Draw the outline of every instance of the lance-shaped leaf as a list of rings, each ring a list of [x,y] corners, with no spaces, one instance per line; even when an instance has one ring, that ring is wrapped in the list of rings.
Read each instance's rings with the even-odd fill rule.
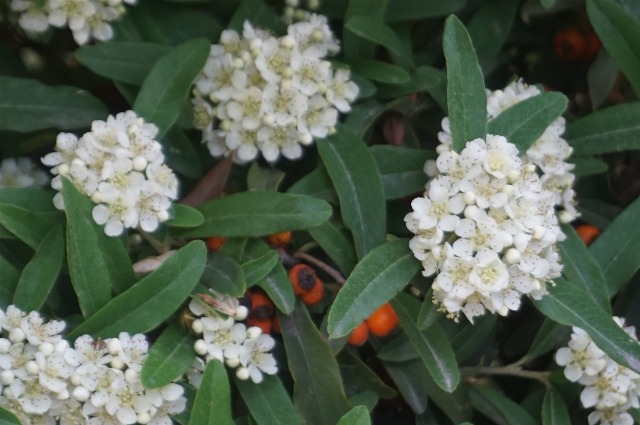
[[[506,109],[487,124],[487,133],[506,137],[508,141],[516,145],[520,152],[526,152],[533,143],[539,138],[552,122],[560,116],[566,108],[568,101],[566,97],[560,93],[550,92],[552,93],[542,93],[524,100]]]
[[[533,359],[566,343],[567,340],[571,332],[571,328],[559,324],[546,317],[544,321],[538,330],[527,353],[524,358],[527,360]]]
[[[266,375],[261,383],[257,385],[248,380],[241,380],[236,378],[234,381],[238,389],[254,420],[257,425],[302,425],[302,422],[292,402],[288,393],[280,380],[277,376],[270,376]]]
[[[384,192],[380,176],[374,160],[363,141],[354,136],[343,128],[339,128],[336,133],[317,145],[320,155],[339,197],[343,221],[353,234],[357,255],[360,260],[371,250],[381,244],[384,240],[386,228],[386,213]]]
[[[555,321],[562,324],[579,327],[588,333],[599,348],[611,357],[614,361],[640,373],[640,344],[616,324],[611,315],[603,310],[587,295],[582,287],[557,278],[557,284],[548,288],[549,293],[540,300],[534,302],[535,306],[545,315]]]
[[[84,317],[90,316],[104,306],[111,298],[112,289],[118,293],[127,289],[136,279],[127,253],[120,239],[106,236],[103,228],[95,223],[92,216],[93,203],[84,195],[78,192],[70,181],[63,179],[62,191],[67,219],[67,255],[70,277]]]
[[[547,391],[543,400],[542,409],[542,425],[571,425],[571,421],[569,415],[566,404],[560,394],[551,386]]]
[[[8,231],[16,237],[21,240],[35,250],[39,245],[43,238],[54,224],[52,221],[45,219],[40,215],[27,209],[15,205],[5,204],[0,204],[0,224]]]
[[[144,81],[134,104],[133,109],[148,122],[155,124],[159,129],[158,138],[162,136],[177,119],[188,96],[190,87],[193,81],[203,68],[210,50],[210,42],[203,38],[198,38],[187,41],[174,48],[155,62]]]
[[[277,251],[273,250],[269,250],[268,252],[261,256],[241,264],[242,271],[243,271],[247,286],[251,286],[265,279],[269,274],[280,262],[280,257]]]
[[[11,412],[1,407],[0,408],[0,425],[21,425],[21,424],[17,417]]]
[[[622,6],[612,0],[587,0],[587,11],[592,25],[607,51],[612,56],[635,90],[636,94],[640,94],[640,23],[627,13]]]
[[[494,423],[501,424],[536,425],[536,421],[520,406],[502,393],[484,386],[476,385],[469,388],[470,401],[475,408],[486,416],[492,419]]]
[[[345,23],[354,17],[359,16],[369,16],[373,19],[377,19],[381,22],[385,10],[387,6],[388,0],[348,0],[346,10],[341,14]],[[347,28],[343,28],[342,45],[345,56],[349,58],[355,58],[355,57],[367,59],[373,57],[375,50],[375,45],[371,42],[355,34]]]
[[[24,311],[40,310],[56,281],[63,264],[64,257],[65,243],[62,229],[58,226],[53,226],[46,235],[38,247],[31,261],[27,264],[22,273],[14,294],[13,303]]]
[[[206,364],[201,383],[196,395],[188,425],[234,425],[231,409],[231,399],[230,388],[226,370],[224,364],[217,360],[213,359]]]
[[[374,157],[380,173],[384,189],[386,199],[397,199],[423,191],[427,179],[423,169],[426,160],[435,158],[434,153],[429,150],[402,148],[398,146],[376,145],[369,148]]]
[[[306,424],[313,425],[334,425],[351,407],[346,397],[337,362],[329,346],[314,324],[302,302],[298,301],[293,312],[288,316],[278,313],[288,360],[289,369],[294,380],[293,401]]]
[[[416,324],[420,308],[420,302],[407,294],[399,293],[391,302],[400,320],[400,324],[407,335],[411,343],[418,352],[433,379],[439,387],[448,392],[452,392],[457,386],[460,380],[460,376],[454,352],[446,336],[439,325],[435,323],[425,330],[419,330]]]
[[[471,39],[464,26],[456,16],[452,15],[446,19],[443,37],[443,47],[447,68],[447,93],[450,129],[453,141],[453,149],[458,152],[464,148],[467,142],[479,138],[486,138],[487,112],[486,96],[483,77]]]
[[[165,223],[167,226],[189,228],[200,226],[204,223],[204,217],[198,210],[187,205],[174,203],[172,207],[173,211],[173,218]]]
[[[430,18],[446,16],[459,10],[466,5],[464,0],[449,0],[445,2],[435,2],[419,0],[404,0],[401,2],[397,2],[386,8],[385,17],[385,21],[414,21],[418,19]]]
[[[141,379],[145,388],[159,388],[172,382],[184,374],[187,369],[191,366],[195,357],[193,346],[195,339],[190,333],[175,324],[170,324],[152,344],[147,357],[143,365],[141,373]]]
[[[191,292],[198,282],[204,268],[206,257],[206,247],[202,241],[192,241],[168,258],[158,269],[135,284],[129,289],[112,300],[72,331],[69,335],[70,340],[86,333],[102,338],[117,336],[120,332],[125,331],[131,334],[148,332],[156,327],[172,315],[189,296]]]
[[[362,38],[385,47],[391,52],[398,55],[407,60],[411,60],[411,46],[405,44],[397,34],[393,30],[393,29],[383,22],[381,18],[370,15],[358,15],[350,18],[345,22],[345,27]]]
[[[21,132],[31,132],[39,130],[52,128],[62,130],[70,130],[90,127],[93,120],[105,120],[108,113],[107,109],[101,101],[87,92],[71,86],[47,86],[33,79],[23,79],[4,76],[0,76],[0,130],[5,130]]]
[[[331,308],[328,318],[328,331],[332,339],[348,335],[351,331],[383,304],[389,300],[398,292],[404,288],[411,278],[420,268],[420,263],[416,261],[405,239],[398,239],[384,244],[370,252],[355,268],[338,294]]]
[[[331,258],[345,275],[350,274],[357,262],[357,258],[351,238],[346,236],[345,233],[338,228],[332,223],[328,221],[319,226],[308,229],[309,234],[320,246],[324,250],[325,254]]]
[[[270,192],[257,192],[242,192],[208,202],[197,208],[206,219],[202,225],[194,228],[177,231],[179,235],[189,237],[227,236],[232,237],[258,237],[291,230],[302,230],[319,225],[328,220],[331,214],[331,207],[327,202],[307,196]]]
[[[239,264],[232,257],[219,253],[211,253],[208,256],[204,271],[201,277],[201,282],[210,288],[223,294],[227,294],[234,297],[240,297],[244,292],[247,285],[245,279],[243,271]]]
[[[367,407],[363,406],[354,406],[348,413],[341,417],[337,424],[338,425],[370,425],[371,421]]]
[[[375,60],[361,59],[352,59],[347,62],[352,72],[369,80],[389,84],[402,84],[408,82],[410,78],[409,74],[401,67],[385,62]]]
[[[33,212],[54,212],[58,211],[53,204],[53,192],[50,190],[31,187],[26,188],[0,188],[0,204],[9,204],[24,208]]]

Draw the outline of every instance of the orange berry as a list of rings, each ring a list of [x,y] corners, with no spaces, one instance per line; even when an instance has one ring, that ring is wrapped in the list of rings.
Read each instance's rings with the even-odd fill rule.
[[[314,270],[310,267],[304,264],[296,264],[289,272],[289,278],[292,283],[293,288],[296,295],[302,295],[310,291],[314,286],[316,282],[317,278]]]
[[[250,316],[256,319],[262,320],[269,319],[273,316],[275,312],[275,308],[273,303],[271,299],[263,292],[258,290],[248,292],[251,300],[251,307]]]
[[[324,295],[324,286],[320,280],[321,279],[316,279],[314,286],[307,292],[301,295],[301,298],[304,304],[308,305],[312,305],[317,304],[323,299]]]
[[[398,324],[399,320],[393,308],[389,303],[385,303],[370,316],[366,321],[369,331],[375,335],[381,337],[388,335]]]
[[[222,246],[225,242],[227,238],[225,237],[210,237],[206,239],[206,244],[210,251],[218,251]]]
[[[289,245],[291,241],[292,237],[292,231],[287,231],[273,234],[268,236],[267,240],[269,244],[279,247],[285,247]]]
[[[280,334],[281,334],[281,328],[279,320],[277,315],[274,315],[272,318],[272,326],[273,332]]]
[[[586,40],[583,34],[577,28],[564,28],[556,33],[553,40],[553,47],[557,56],[562,59],[568,61],[576,60],[582,56],[586,47]]]
[[[263,333],[267,334],[271,333],[272,328],[273,326],[271,318],[261,319],[254,317],[249,317],[245,323],[247,327],[257,326],[261,329]]]
[[[576,231],[581,240],[588,246],[593,242],[600,233],[600,229],[598,227],[588,224],[583,224],[576,227]]]
[[[365,322],[363,322],[355,328],[351,333],[347,341],[349,345],[357,346],[361,346],[366,342],[368,338],[369,332],[368,328]]]
[[[585,34],[585,39],[586,43],[584,51],[581,57],[581,59],[587,62],[592,61],[600,49],[602,45],[600,40],[597,35],[594,31],[590,31]]]

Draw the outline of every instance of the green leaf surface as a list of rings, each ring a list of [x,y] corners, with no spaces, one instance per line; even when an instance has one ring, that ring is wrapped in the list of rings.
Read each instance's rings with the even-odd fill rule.
[[[410,81],[404,84],[388,85],[380,85],[377,92],[378,97],[382,98],[389,97],[398,97],[408,95],[414,93],[427,92],[431,94],[433,89],[441,85],[446,85],[446,76],[441,70],[428,66],[424,65],[417,68],[414,73],[410,75]]]
[[[69,86],[47,86],[33,79],[24,79],[5,76],[0,76],[0,130],[7,130],[19,132],[30,132],[49,128],[63,130],[68,130],[88,128],[94,120],[105,120],[108,114],[108,110],[100,100],[83,90]]]
[[[120,332],[125,331],[131,334],[148,332],[166,320],[170,315],[174,313],[189,296],[202,274],[205,265],[206,247],[202,241],[193,241],[169,257],[160,267],[108,303],[70,333],[68,337],[72,339],[84,334],[90,334],[96,337],[110,337],[117,336]]]
[[[225,236],[230,237],[259,237],[290,230],[302,230],[319,225],[328,220],[331,214],[331,206],[325,201],[302,195],[296,195],[272,192],[262,192],[256,191],[238,193],[208,202],[197,208],[205,218],[204,224],[198,227],[181,231],[179,236],[194,237]]]
[[[54,285],[62,268],[64,258],[65,246],[65,242],[62,229],[58,226],[53,226],[48,232],[38,247],[33,257],[23,270],[17,285],[13,300],[13,304],[17,306],[24,311],[36,311],[41,309]]]
[[[319,166],[293,184],[287,191],[287,193],[298,195],[305,195],[324,200],[333,204],[338,204],[339,200],[324,166],[321,163]]]
[[[43,238],[54,224],[50,221],[44,219],[38,214],[17,206],[8,204],[0,204],[0,224],[7,230],[35,250],[39,245]]]
[[[598,109],[606,100],[612,90],[619,75],[619,69],[614,59],[603,49],[601,49],[587,72],[587,79],[589,96],[593,110]]]
[[[370,99],[363,102],[356,104],[349,113],[343,125],[345,129],[346,129],[354,135],[360,138],[364,138],[367,133],[372,127],[374,123],[377,119],[386,109],[385,105],[375,100]],[[319,142],[318,146],[322,145],[324,142]]]
[[[456,16],[451,15],[446,19],[443,37],[443,46],[447,67],[447,92],[449,119],[454,151],[460,152],[465,146],[467,142],[479,138],[485,138],[487,125],[486,120],[486,96],[482,72],[478,64],[474,48],[471,39],[464,26]]]
[[[310,425],[335,425],[338,421],[351,407],[344,392],[343,385],[338,366],[329,346],[314,324],[302,302],[298,301],[294,310],[289,316],[278,313],[290,371],[294,381],[293,398],[295,406],[300,413],[304,422]]]
[[[177,126],[173,126],[160,141],[163,146],[163,150],[165,154],[165,162],[173,171],[193,179],[200,179],[203,173],[203,170],[200,157],[194,148],[194,144],[186,135],[184,131]]]
[[[229,22],[227,28],[242,32],[244,22],[248,21],[253,25],[271,29],[277,33],[281,33],[286,32],[283,22],[271,7],[262,0],[241,0],[239,5]]]
[[[112,80],[135,85],[140,85],[156,61],[171,50],[167,45],[142,42],[111,42],[79,47],[75,53],[77,60],[96,74]]]
[[[394,3],[386,9],[384,17],[385,21],[413,21],[418,19],[431,18],[445,16],[458,11],[465,6],[466,0],[448,0],[443,2],[435,1],[413,0],[406,0]]]
[[[247,286],[251,286],[258,283],[267,277],[280,261],[280,257],[277,251],[271,250],[259,257],[241,264],[241,266]]]
[[[411,343],[406,333],[401,333],[385,345],[378,351],[377,356],[379,359],[385,362],[404,362],[419,359],[419,354]]]
[[[631,278],[640,267],[640,258],[637,254],[640,250],[640,228],[637,224],[640,211],[640,199],[637,199],[627,207],[604,230],[588,249],[599,264],[607,284],[608,293],[610,297],[614,295],[628,283]]]
[[[557,323],[546,317],[535,336],[533,341],[525,357],[527,360],[536,358],[558,347],[567,341],[571,332],[571,328]]]
[[[173,217],[165,223],[167,226],[188,228],[200,226],[204,223],[204,217],[197,209],[183,204],[175,203],[172,205],[173,211]]]
[[[148,122],[155,124],[159,129],[158,137],[162,136],[177,119],[187,98],[192,83],[203,67],[208,56],[210,48],[210,42],[202,38],[198,38],[183,43],[176,47],[156,61],[143,82],[139,93],[133,106],[134,110]]]
[[[467,23],[467,29],[472,40],[480,63],[486,75],[491,63],[495,60],[508,36],[514,22],[518,9],[518,3],[511,0],[492,0],[484,3]]]
[[[188,425],[234,425],[231,409],[231,398],[230,387],[225,366],[217,360],[213,359],[206,364],[201,384],[197,392]]]
[[[557,285],[548,288],[549,294],[540,300],[534,302],[535,306],[545,315],[555,321],[562,324],[579,327],[587,332],[599,348],[607,354],[615,361],[637,372],[640,371],[640,345],[620,328],[612,318],[610,314],[601,309],[587,294],[580,286],[568,282],[561,279],[556,279]]]
[[[382,243],[385,237],[386,219],[384,192],[378,169],[372,156],[362,141],[348,132],[343,128],[338,128],[337,132],[322,143],[318,143],[318,150],[340,199],[340,204],[343,221],[353,234],[357,255],[360,260],[370,251]]]
[[[195,353],[193,347],[195,340],[191,333],[175,324],[170,324],[153,343],[144,362],[141,373],[141,380],[145,388],[158,388],[167,385],[183,375],[186,371],[192,365],[195,358]]]
[[[451,344],[454,350],[457,359],[460,364],[472,356],[483,343],[493,340],[493,335],[497,319],[495,315],[486,315],[476,319],[473,324],[469,323],[464,326],[455,336],[451,338]]]
[[[490,388],[478,385],[469,388],[470,401],[475,408],[483,414],[493,420],[496,425],[510,425],[514,424],[523,425],[535,425],[536,421],[521,407],[502,393]]]
[[[487,133],[504,136],[510,142],[516,145],[520,152],[526,152],[536,140],[540,137],[550,124],[562,114],[566,108],[568,100],[562,93],[550,92],[528,98],[506,109],[487,124]]]
[[[640,102],[630,102],[608,107],[585,116],[569,123],[564,136],[574,149],[574,155],[581,156],[640,149]]]
[[[383,362],[383,366],[393,381],[403,399],[411,408],[417,414],[421,414],[427,409],[428,399],[428,391],[427,382],[430,376],[421,359],[399,363],[393,362]]]
[[[70,181],[63,179],[62,191],[67,219],[66,235],[67,239],[67,256],[70,277],[80,305],[83,315],[88,318],[110,301],[112,291],[119,293],[124,291],[132,285],[136,279],[128,254],[120,239],[109,237],[104,233],[104,229],[93,221],[92,215],[93,203],[84,195],[78,192]]]
[[[411,343],[418,352],[433,379],[439,387],[448,392],[452,392],[460,382],[460,375],[453,350],[446,336],[438,324],[434,324],[425,330],[420,331],[416,324],[420,306],[420,302],[408,294],[400,293],[390,302],[400,319],[400,325],[407,334]]]
[[[349,350],[341,350],[337,357],[342,377],[344,382],[348,383],[348,391],[350,395],[367,392],[375,394],[375,399],[381,398],[388,399],[393,398],[397,395],[393,388],[387,386],[375,372],[362,360],[355,354]]]
[[[375,20],[381,21],[389,0],[350,0],[346,1],[342,0],[343,3],[348,3],[346,11],[341,14],[345,23],[351,19],[358,16],[367,16]],[[373,57],[375,50],[375,44],[361,37],[345,27],[343,28],[342,45],[344,54],[348,58],[357,58],[369,59]]]
[[[590,175],[603,173],[607,172],[609,167],[608,163],[603,160],[597,158],[581,157],[575,157],[570,159],[570,162],[576,165],[572,172],[578,177]]]
[[[396,146],[380,145],[376,145],[369,148],[375,160],[380,173],[384,189],[386,199],[399,199],[423,191],[428,178],[424,172],[424,165],[427,159],[435,159],[434,151],[405,148]]]
[[[4,409],[5,408],[0,407],[0,425],[21,425],[20,421],[18,419],[14,414],[9,411]]]
[[[328,320],[328,331],[331,338],[337,338],[347,335],[357,326],[377,309],[405,287],[411,278],[420,268],[420,263],[416,261],[405,239],[399,239],[385,243],[375,249],[359,262],[336,297],[329,313]]]
[[[607,51],[614,59],[635,90],[636,94],[640,94],[640,23],[627,13],[624,8],[612,0],[587,0],[587,10],[590,21],[599,38]]]
[[[0,254],[0,275],[2,278],[0,281],[0,308],[4,308],[13,303],[14,292],[20,278],[21,271],[4,258],[4,256]]]
[[[339,229],[331,222],[327,221],[319,226],[308,229],[310,236],[318,243],[325,253],[338,267],[345,275],[349,275],[357,263],[357,258],[354,245],[350,237],[347,237],[344,232]]]
[[[569,415],[566,404],[560,394],[551,386],[547,391],[544,398],[542,408],[542,425],[571,425],[571,421]]]
[[[247,285],[243,271],[240,265],[232,257],[219,253],[209,253],[204,270],[200,280],[203,284],[217,292],[235,297],[240,297],[244,292]]]
[[[0,204],[11,204],[28,210],[32,212],[58,212],[53,203],[53,198],[54,192],[50,190],[30,187],[24,188],[0,188]]]
[[[235,378],[234,382],[239,391],[241,396],[248,408],[254,420],[257,425],[302,425],[302,421],[294,407],[289,395],[278,377],[274,376],[265,375],[263,381],[259,384],[255,384],[248,380],[242,380]]]
[[[359,15],[353,16],[346,20],[345,27],[355,34],[362,38],[387,48],[391,52],[400,56],[404,59],[411,60],[411,46],[405,44],[392,28],[385,24],[380,17],[369,15]]]
[[[279,186],[285,176],[284,172],[275,168],[264,168],[259,166],[257,162],[254,162],[250,167],[247,176],[247,188],[251,191],[270,191],[277,192]]]
[[[398,66],[385,62],[368,59],[352,59],[347,62],[352,72],[353,72],[369,80],[389,84],[401,84],[406,83],[410,80],[410,76],[405,70]]]
[[[365,406],[356,406],[339,419],[337,425],[370,425],[371,421],[368,410]]]

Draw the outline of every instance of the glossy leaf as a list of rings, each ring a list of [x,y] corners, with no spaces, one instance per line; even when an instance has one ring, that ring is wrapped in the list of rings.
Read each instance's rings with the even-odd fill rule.
[[[580,286],[562,280],[557,278],[557,285],[548,288],[549,294],[540,300],[534,302],[535,306],[545,315],[555,321],[565,325],[576,326],[586,331],[591,337],[599,348],[607,354],[615,361],[635,371],[640,373],[640,345],[615,323],[610,314],[601,309],[586,293]]]
[[[424,65],[417,68],[414,73],[410,75],[410,79],[407,83],[392,85],[380,85],[377,93],[379,98],[390,97],[397,97],[407,95],[414,93],[427,92],[431,94],[432,90],[444,83],[446,86],[446,76],[441,70],[428,66]]]
[[[486,315],[476,319],[473,324],[469,323],[464,326],[451,340],[451,345],[453,348],[457,359],[459,363],[463,362],[474,354],[480,346],[488,340],[491,341],[492,335],[495,331],[495,327],[497,320],[496,315]]]
[[[420,358],[415,360],[401,363],[389,362],[383,362],[383,366],[395,384],[404,401],[407,403],[416,414],[421,414],[426,410],[428,402],[427,381],[430,377],[428,372]]]
[[[173,217],[165,223],[167,226],[189,228],[200,226],[204,223],[204,217],[201,212],[196,209],[184,204],[174,203],[172,207],[173,209]]]
[[[318,243],[325,253],[339,268],[345,275],[350,274],[357,262],[357,258],[352,240],[342,231],[329,221],[327,221],[319,226],[308,229],[310,236]]]
[[[5,76],[0,76],[0,130],[7,130],[19,132],[30,132],[49,128],[63,130],[68,130],[88,128],[94,120],[105,120],[108,114],[108,110],[101,101],[87,92],[71,86],[47,86],[33,79],[24,79]]]
[[[241,268],[244,274],[247,286],[251,286],[259,282],[267,277],[280,261],[280,257],[277,251],[271,250],[259,257],[241,264]]]
[[[383,383],[379,376],[371,369],[359,357],[348,350],[343,350],[338,354],[337,358],[343,380],[347,383],[349,394],[354,394],[367,392],[375,394],[376,402],[378,398],[390,399],[396,397],[396,392],[390,387]]]
[[[203,273],[200,279],[203,284],[217,292],[235,297],[240,297],[244,292],[247,285],[243,271],[239,264],[231,257],[218,253],[209,253]]]
[[[319,225],[328,220],[331,214],[331,207],[327,202],[307,196],[270,192],[262,192],[256,191],[238,193],[205,203],[198,208],[205,218],[203,225],[195,228],[180,231],[180,236],[193,237],[226,236],[231,237],[258,237],[280,232],[294,230],[302,230]]]
[[[419,355],[417,351],[411,343],[406,333],[401,333],[392,340],[384,345],[377,353],[377,357],[381,360],[387,362],[404,362],[419,359]]]
[[[43,238],[54,224],[51,221],[42,219],[38,214],[17,206],[8,204],[0,204],[0,224],[11,233],[35,250],[39,245]]]
[[[194,148],[194,144],[186,135],[184,131],[177,126],[173,126],[160,141],[163,146],[163,151],[165,154],[165,162],[173,171],[177,173],[193,179],[201,179],[203,171],[199,154]]]
[[[405,239],[398,239],[386,243],[375,249],[359,262],[336,297],[329,313],[328,322],[328,331],[331,338],[335,338],[347,335],[357,326],[383,304],[389,300],[398,292],[404,288],[411,278],[420,268],[420,263],[416,261]]]
[[[513,424],[526,425],[535,425],[536,421],[520,406],[500,392],[480,385],[476,385],[469,388],[469,394],[471,402],[476,409],[491,419],[498,425],[509,425]]]
[[[349,113],[343,124],[344,128],[357,137],[364,138],[367,133],[372,127],[377,118],[386,110],[385,105],[375,100],[370,99],[366,101],[356,104]],[[321,142],[319,146],[323,143]]]
[[[419,0],[404,0],[404,1],[396,3],[386,9],[386,12],[384,17],[386,21],[413,21],[418,19],[431,18],[445,16],[458,11],[465,5],[465,0],[448,0],[445,2],[435,2]]]
[[[356,406],[339,419],[337,425],[370,425],[371,421],[368,410],[365,406]]]
[[[492,0],[484,3],[467,23],[467,29],[472,40],[480,63],[485,74],[489,71],[491,66],[506,40],[513,25],[518,9],[518,3],[510,0]]]
[[[554,349],[566,343],[571,332],[571,328],[561,325],[552,321],[546,317],[535,336],[533,341],[524,359],[533,359]]]
[[[148,122],[154,123],[159,129],[158,138],[162,136],[177,119],[187,98],[192,82],[204,66],[210,50],[210,42],[202,38],[198,38],[182,43],[157,60],[144,80],[142,86],[134,104],[133,109]]]
[[[542,407],[542,425],[571,425],[571,422],[567,408],[567,406],[559,393],[551,386],[547,391],[545,395]]]
[[[398,35],[378,17],[370,15],[357,15],[349,18],[345,23],[345,27],[355,34],[362,38],[384,47],[395,54],[399,55],[405,59],[410,59],[411,55],[410,46],[405,45]]]
[[[636,94],[640,94],[640,23],[631,16],[618,4],[612,0],[587,0],[587,10],[590,21],[608,53],[612,56],[635,90]]]
[[[13,304],[17,306],[24,311],[37,311],[42,307],[54,285],[62,268],[64,257],[65,247],[65,243],[62,229],[58,226],[54,226],[48,232],[38,247],[33,257],[23,270],[17,285],[13,299]]]
[[[519,102],[505,110],[487,124],[487,133],[504,136],[510,142],[516,145],[520,152],[526,152],[533,143],[539,138],[552,122],[563,113],[567,106],[568,100],[563,94],[555,92],[542,93]]]
[[[288,189],[287,193],[294,194],[311,196],[320,199],[322,199],[333,204],[338,204],[339,200],[324,166],[320,164],[318,167],[297,181]]]
[[[0,425],[21,425],[21,424],[17,417],[11,412],[1,407],[0,408]]]
[[[0,204],[9,204],[17,206],[33,212],[58,212],[53,203],[53,191],[31,187],[21,188],[8,188],[0,188]]]
[[[443,37],[443,46],[447,67],[447,91],[449,119],[454,151],[460,152],[468,142],[477,138],[485,138],[487,125],[486,120],[486,96],[482,73],[478,64],[474,48],[471,39],[464,26],[453,14],[446,19]]]
[[[411,343],[418,352],[428,370],[436,384],[446,391],[451,392],[456,388],[460,380],[460,375],[453,350],[446,336],[438,324],[434,324],[421,332],[416,325],[420,304],[415,298],[401,292],[390,302],[400,319],[400,324],[406,333]]]
[[[435,155],[432,151],[406,148],[394,146],[376,145],[369,148],[374,157],[380,173],[384,189],[386,199],[399,199],[409,195],[424,191],[424,187],[427,181],[427,177],[424,171],[424,164],[427,159],[435,159]]]
[[[231,409],[231,399],[230,388],[226,370],[224,364],[212,358],[206,365],[201,384],[197,392],[188,425],[234,425]]]
[[[318,144],[318,150],[340,199],[340,204],[343,221],[353,234],[357,255],[360,260],[370,251],[382,243],[385,236],[386,218],[384,192],[378,170],[371,154],[362,141],[351,134],[343,128],[338,128],[337,132],[323,142]]]
[[[588,70],[587,77],[589,95],[593,110],[598,109],[606,100],[614,86],[619,74],[619,69],[614,59],[602,48]]]
[[[290,371],[294,381],[293,397],[294,403],[301,415],[304,422],[310,425],[334,425],[351,407],[344,393],[343,385],[338,366],[329,346],[314,324],[302,301],[297,301],[295,310],[288,316],[278,313]]]
[[[603,160],[597,158],[583,157],[578,157],[574,158],[570,158],[570,162],[574,164],[575,166],[573,173],[576,177],[580,177],[590,175],[604,173],[608,171],[609,167],[608,163]]]
[[[264,168],[259,166],[257,162],[254,162],[249,169],[247,176],[247,186],[248,190],[267,191],[272,191],[276,192],[285,175],[284,171],[274,168]]]
[[[152,344],[142,368],[141,375],[141,379],[145,388],[159,388],[172,382],[183,375],[186,371],[192,365],[195,358],[195,353],[193,347],[195,340],[192,334],[175,324],[170,324]]]
[[[353,59],[348,61],[351,71],[369,80],[389,84],[402,84],[408,82],[410,78],[409,74],[405,70],[398,66],[388,63],[376,60],[362,59]]]
[[[294,407],[289,395],[278,377],[274,376],[265,375],[263,381],[259,384],[255,384],[248,380],[235,379],[235,384],[238,389],[254,420],[257,425],[302,425],[302,421]]]
[[[341,14],[345,23],[357,16],[367,16],[382,23],[382,19],[389,0],[348,0],[347,10]],[[369,59],[373,57],[375,51],[375,47],[374,43],[362,38],[345,27],[343,29],[342,44],[344,53],[347,58],[353,58],[357,57],[365,59]]]
[[[96,337],[110,337],[117,336],[119,332],[125,331],[131,334],[148,332],[156,327],[177,310],[188,297],[202,274],[205,264],[206,247],[202,241],[192,241],[168,258],[160,267],[127,290],[112,300],[72,331],[68,337],[72,339],[84,334],[90,334]]]

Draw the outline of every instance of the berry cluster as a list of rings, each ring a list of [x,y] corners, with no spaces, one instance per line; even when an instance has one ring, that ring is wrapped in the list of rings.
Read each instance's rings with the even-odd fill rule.
[[[0,162],[0,189],[4,188],[43,187],[49,183],[49,177],[47,173],[37,168],[35,164],[26,156],[21,158],[9,158]]]
[[[314,270],[309,266],[300,263],[293,266],[289,272],[289,278],[293,287],[295,295],[300,297],[304,304],[309,305],[314,305],[320,303],[324,297],[324,286],[321,280],[317,276]]]
[[[396,327],[399,321],[394,309],[389,303],[385,303],[373,313],[363,322],[352,331],[347,341],[350,345],[359,346],[363,345],[368,339],[370,333],[371,333],[379,337],[384,337],[390,334]]]

